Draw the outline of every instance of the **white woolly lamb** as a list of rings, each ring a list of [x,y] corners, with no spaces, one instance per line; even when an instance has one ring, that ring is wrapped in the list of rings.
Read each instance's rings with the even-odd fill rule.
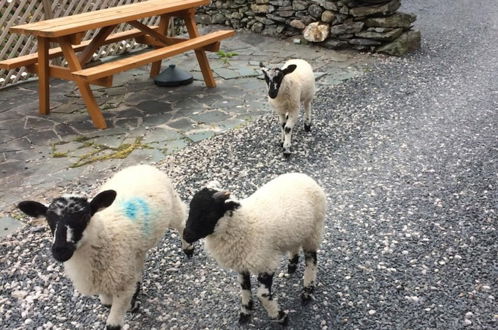
[[[273,298],[271,288],[274,272],[278,268],[281,256],[287,252],[289,256],[288,272],[293,273],[297,266],[299,248],[303,249],[305,257],[304,288],[301,297],[305,303],[309,301],[315,284],[317,268],[317,250],[320,244],[326,210],[326,199],[324,191],[314,180],[305,174],[289,173],[280,176],[264,185],[249,197],[240,201],[232,200],[228,192],[210,188],[204,188],[195,194],[190,204],[189,214],[183,236],[187,242],[192,243],[205,237],[207,250],[221,266],[236,270],[239,274],[238,278],[241,286],[241,310],[239,322],[248,322],[253,304],[251,292],[250,273],[257,274],[259,284],[257,295],[270,317],[283,324],[287,324],[287,315]]]
[[[48,207],[38,202],[24,201],[17,206],[25,213],[34,217],[45,216],[53,235],[52,255],[57,260],[64,263],[65,272],[79,292],[86,295],[99,295],[101,302],[105,305],[112,305],[106,324],[107,329],[120,329],[124,322],[124,317],[127,310],[136,310],[138,306],[136,299],[139,291],[141,275],[144,267],[144,261],[147,251],[157,244],[169,227],[175,229],[181,234],[185,224],[186,208],[175,191],[167,175],[152,166],[139,165],[126,168],[116,174],[102,186],[99,193],[90,201],[83,197],[67,196],[54,199]],[[189,256],[193,251],[193,247],[182,240],[182,247]]]
[[[280,68],[267,68],[260,62],[268,88],[268,99],[270,104],[279,117],[279,121],[281,126],[281,139],[284,156],[288,157],[290,153],[292,131],[297,121],[300,105],[304,104],[305,120],[304,126],[306,131],[311,131],[311,105],[315,92],[315,80],[313,71],[311,65],[304,60],[300,59],[289,60]]]

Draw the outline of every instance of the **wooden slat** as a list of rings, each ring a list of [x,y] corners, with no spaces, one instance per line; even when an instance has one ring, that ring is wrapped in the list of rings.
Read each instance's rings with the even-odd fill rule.
[[[76,82],[81,95],[87,107],[87,110],[92,120],[95,127],[102,129],[107,128],[107,125],[98,105],[94,97],[91,89],[89,83],[77,79]],[[61,38],[60,42],[65,58],[68,62],[69,69],[74,72],[82,69],[81,64],[74,51],[68,39]]]
[[[38,54],[36,53],[27,55],[21,56],[14,58],[5,60],[0,62],[0,68],[8,70],[23,66],[28,66],[33,64],[38,61]],[[113,34],[108,37],[102,44],[108,44],[132,38],[143,35],[143,32],[137,29],[133,29]],[[49,49],[48,57],[51,59],[62,55],[63,53],[60,47]],[[83,50],[86,46],[90,44],[90,40],[84,41],[79,45],[72,47],[77,52]],[[156,30],[159,27],[155,26],[152,29]]]
[[[167,42],[167,37],[170,31],[168,31],[170,23],[170,22],[174,22],[173,21],[169,15],[162,15],[160,18],[159,28],[157,32],[154,31],[154,33],[148,33],[153,36],[155,32],[161,36],[160,38],[153,38],[161,41],[165,41],[166,45],[172,44]],[[162,61],[160,60],[155,62],[151,63],[150,77],[153,78],[157,76],[160,73]]]
[[[44,115],[48,115],[50,111],[49,90],[49,72],[48,68],[49,64],[49,59],[48,55],[49,43],[48,39],[42,37],[38,37],[38,52],[39,56],[38,60],[39,68],[38,95],[39,93],[39,113]]]
[[[46,19],[50,19],[54,17],[53,14],[49,0],[42,0],[43,9],[44,13],[44,18]]]
[[[75,75],[86,81],[90,81],[141,66],[169,57],[177,55],[186,51],[197,49],[234,35],[236,31],[230,30],[223,30],[210,33],[202,36],[169,46],[149,51],[149,52],[136,55],[126,58],[103,64],[93,67],[74,72],[72,73]]]
[[[151,29],[147,26],[137,21],[131,21],[127,23],[129,24],[140,30],[146,34],[150,35],[154,38],[166,44],[166,33],[164,32],[162,34]],[[164,26],[168,26],[163,23],[159,25],[163,30],[164,31]]]
[[[206,53],[203,49],[195,49],[195,53],[205,82],[206,86],[212,88],[216,87],[216,83],[213,76]],[[193,39],[199,37],[199,34],[195,20],[195,10],[190,9],[184,19],[190,38]]]
[[[85,33],[81,32],[80,33],[76,33],[72,35],[68,36],[71,38],[69,40],[72,45],[77,45],[81,43],[85,35]]]
[[[113,26],[108,26],[101,29],[97,34],[91,41],[89,45],[84,49],[78,57],[80,61],[83,65],[89,61],[92,57],[95,51],[100,48],[108,37],[112,32],[117,25],[111,25]]]
[[[18,33],[33,34],[48,37],[58,37],[95,29],[105,26],[112,25],[134,20],[171,13],[197,7],[208,4],[211,0],[149,0],[149,1],[120,6],[76,15],[48,20],[11,27],[9,31]]]
[[[165,45],[164,43],[160,42],[148,35],[143,35],[135,38],[136,42],[139,43],[144,44],[158,48],[160,47],[164,47]],[[170,45],[175,44],[189,40],[188,38],[167,37],[165,40],[166,41],[166,45]],[[217,43],[210,44],[203,47],[204,51],[216,52],[220,50],[221,43],[219,42],[215,42]]]
[[[76,81],[71,72],[68,68],[54,65],[49,66],[50,77],[62,79],[70,81]],[[102,78],[89,82],[92,84],[101,86],[106,87],[112,87],[112,76],[107,77]],[[38,74],[39,70],[39,64],[34,64],[27,67],[27,71],[34,74]]]

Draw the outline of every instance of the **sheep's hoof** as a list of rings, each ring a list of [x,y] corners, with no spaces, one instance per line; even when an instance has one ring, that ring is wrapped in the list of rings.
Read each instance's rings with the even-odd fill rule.
[[[187,257],[188,259],[192,258],[192,257],[194,253],[194,248],[190,248],[192,249],[184,249],[183,251]]]
[[[297,268],[297,265],[293,265],[295,264],[291,265],[288,265],[288,274],[292,274],[296,272]]]
[[[301,295],[301,299],[302,305],[306,305],[313,300],[312,293],[314,291],[314,287],[305,287],[302,292]]]
[[[244,324],[248,323],[251,317],[251,314],[243,313],[241,312],[239,316],[239,321],[238,319],[239,324]]]
[[[121,328],[121,326],[119,325],[106,325],[106,330],[120,330]]]
[[[311,130],[311,124],[304,124],[304,128],[306,132],[310,132]]]
[[[283,154],[286,159],[288,159],[290,157],[291,153],[290,149],[288,148],[286,149],[284,149]]]
[[[301,302],[303,306],[305,306],[309,304],[312,300],[312,296],[309,294],[302,293],[301,296]]]
[[[287,326],[288,324],[288,317],[287,313],[283,311],[279,311],[278,317],[276,321],[278,323],[283,326]]]
[[[110,304],[102,304],[103,306],[107,308],[111,308],[113,306]]]

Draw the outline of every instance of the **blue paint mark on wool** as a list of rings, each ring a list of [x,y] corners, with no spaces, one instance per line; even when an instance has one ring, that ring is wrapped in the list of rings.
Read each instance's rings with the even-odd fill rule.
[[[142,220],[142,229],[145,234],[149,235],[151,232],[150,222],[151,218],[151,210],[147,201],[142,198],[138,197],[133,198],[129,199],[122,202],[124,215],[134,222]]]
[[[130,200],[123,203],[124,207],[124,211],[126,216],[132,220],[136,220],[137,212],[137,205]]]

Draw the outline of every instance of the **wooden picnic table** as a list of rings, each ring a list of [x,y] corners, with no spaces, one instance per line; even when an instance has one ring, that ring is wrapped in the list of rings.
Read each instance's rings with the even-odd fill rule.
[[[10,32],[35,35],[38,43],[37,53],[0,61],[0,68],[9,69],[24,66],[31,72],[39,75],[39,113],[46,115],[50,113],[49,96],[49,78],[53,77],[75,81],[95,127],[103,129],[107,127],[104,117],[93,95],[90,84],[111,87],[113,74],[152,63],[150,74],[152,78],[159,73],[162,59],[180,54],[187,51],[194,50],[207,87],[216,86],[205,51],[218,51],[220,47],[220,40],[234,35],[234,30],[221,30],[202,35],[198,31],[195,19],[196,8],[210,3],[210,0],[150,0],[144,2],[136,3],[90,12],[11,27]],[[128,39],[133,38],[138,42],[155,47],[152,50],[113,61],[85,68],[94,53],[103,45]],[[168,37],[169,20],[173,17],[183,18],[190,38]],[[142,24],[139,20],[160,15],[159,26],[149,26]],[[67,67],[49,64],[49,60],[61,56],[69,63]],[[135,28],[123,32],[111,33],[120,23],[127,23]],[[81,41],[87,31],[100,29],[92,40]],[[50,49],[50,43],[58,43],[60,47]]]

